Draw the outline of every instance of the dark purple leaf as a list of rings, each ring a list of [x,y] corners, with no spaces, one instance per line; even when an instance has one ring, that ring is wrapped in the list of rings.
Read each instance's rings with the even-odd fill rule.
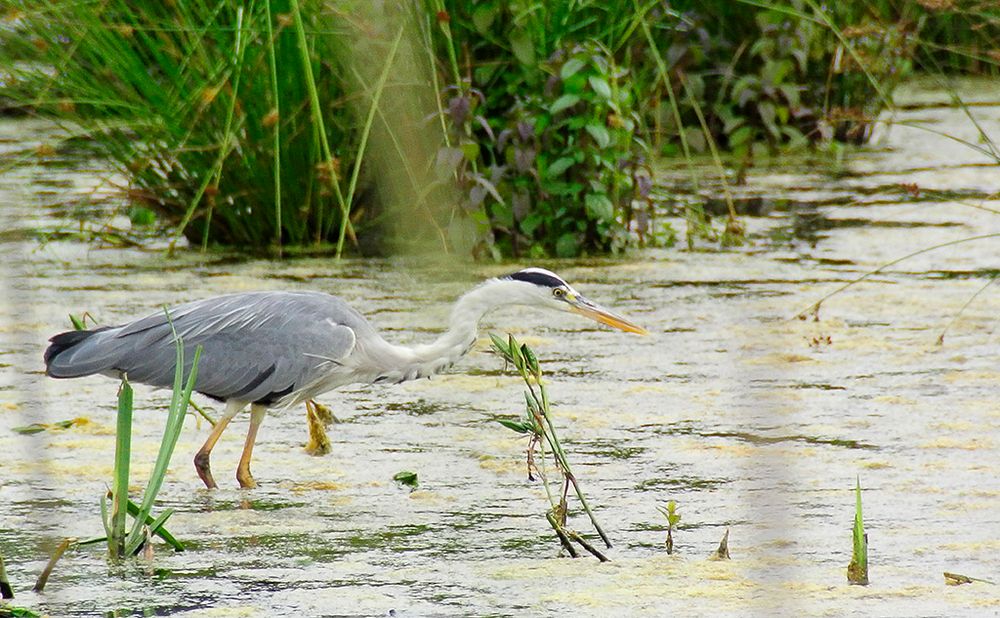
[[[459,148],[449,148],[445,147],[438,150],[435,166],[439,175],[446,176],[450,174],[456,170],[464,158],[464,152]]]
[[[532,122],[527,121],[520,121],[517,125],[518,136],[522,141],[526,141],[530,140],[532,136],[534,131],[534,127]]]
[[[516,169],[520,172],[526,172],[532,168],[533,166],[536,154],[533,148],[517,148],[514,152],[514,161]]]
[[[467,119],[471,104],[467,96],[457,96],[450,99],[448,103],[448,112],[453,123],[460,126],[464,124]]]
[[[561,79],[558,75],[552,74],[547,80],[543,90],[544,97],[550,98],[554,95],[556,91],[556,87],[561,83]]]
[[[479,208],[484,200],[488,190],[483,185],[476,184],[471,189],[469,193],[469,201],[471,208],[475,209]]]
[[[482,115],[478,115],[473,118],[474,122],[475,122],[481,126],[487,134],[491,140],[495,140],[494,134],[486,119]]]
[[[636,175],[635,179],[637,192],[640,198],[647,199],[650,197],[652,189],[652,179],[644,174]]]
[[[491,184],[495,185],[499,184],[506,174],[507,168],[505,165],[491,165],[489,168],[489,180]]]
[[[496,146],[498,151],[502,152],[504,149],[508,141],[513,133],[513,129],[507,128],[502,130],[497,138]]]

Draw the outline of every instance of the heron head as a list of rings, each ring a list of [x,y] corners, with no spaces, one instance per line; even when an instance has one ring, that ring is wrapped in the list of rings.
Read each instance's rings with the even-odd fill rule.
[[[528,268],[502,277],[500,279],[523,283],[519,287],[519,291],[525,295],[525,304],[538,305],[562,311],[573,312],[623,331],[647,336],[648,331],[625,318],[593,302],[578,292],[569,284],[553,272],[539,268]]]

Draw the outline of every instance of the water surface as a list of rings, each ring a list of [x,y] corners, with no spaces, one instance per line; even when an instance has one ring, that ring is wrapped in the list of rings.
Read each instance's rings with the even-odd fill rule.
[[[937,346],[938,336],[956,313],[1000,268],[997,239],[960,244],[912,258],[824,303],[818,321],[793,317],[830,290],[883,263],[934,244],[1000,231],[1000,178],[994,161],[957,142],[909,125],[923,123],[975,143],[975,127],[941,95],[920,89],[869,149],[838,165],[821,156],[759,166],[736,192],[737,202],[758,215],[745,218],[751,242],[727,251],[648,250],[631,259],[548,263],[588,296],[609,304],[650,329],[646,339],[615,332],[575,317],[508,308],[488,317],[487,330],[516,333],[535,348],[545,368],[562,438],[600,520],[614,541],[610,563],[562,557],[544,519],[543,488],[525,479],[524,441],[490,420],[495,414],[520,414],[521,388],[482,343],[451,374],[391,387],[351,386],[322,398],[343,422],[332,428],[333,453],[313,458],[302,451],[307,433],[301,408],[266,420],[254,454],[258,490],[239,491],[233,476],[248,419],[236,419],[213,453],[218,491],[203,490],[189,459],[207,435],[207,424],[188,418],[158,507],[176,509],[168,528],[190,548],[175,554],[159,543],[153,563],[109,566],[97,545],[67,554],[42,595],[28,589],[61,538],[103,535],[98,503],[111,478],[117,384],[103,377],[58,382],[43,377],[41,356],[47,337],[67,326],[66,313],[88,311],[103,323],[116,323],[173,303],[246,289],[310,289],[338,293],[360,309],[395,343],[427,342],[444,326],[451,300],[483,278],[512,270],[511,266],[448,267],[397,260],[302,259],[285,262],[187,254],[168,261],[157,251],[100,248],[79,242],[39,242],[32,231],[75,226],[67,197],[88,195],[99,209],[107,173],[96,163],[62,153],[31,159],[0,176],[2,291],[0,330],[0,546],[22,605],[55,615],[498,615],[747,615],[983,616],[1000,613],[1000,594],[990,585],[944,586],[943,570],[996,580],[1000,569],[1000,332],[1000,286],[980,294]],[[136,480],[148,474],[158,447],[168,394],[138,387],[133,461]],[[870,544],[871,586],[847,586],[855,478],[861,478]],[[0,121],[0,152],[52,139],[52,128],[25,120]],[[665,521],[654,507],[676,499],[682,518],[674,557],[664,554]],[[11,427],[81,417],[88,421],[66,430],[19,435]],[[983,126],[1000,126],[994,91],[972,110]],[[728,528],[732,561],[706,560]],[[401,469],[418,472],[420,487],[412,492],[391,480]],[[668,181],[686,172],[663,168]],[[899,185],[917,183],[918,197]]]

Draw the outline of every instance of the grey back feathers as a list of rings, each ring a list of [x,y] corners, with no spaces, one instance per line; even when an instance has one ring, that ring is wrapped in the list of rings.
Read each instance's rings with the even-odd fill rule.
[[[297,391],[320,377],[329,363],[345,358],[353,351],[357,337],[380,338],[364,317],[339,298],[319,292],[252,292],[215,297],[182,305],[168,311],[175,329],[184,342],[186,371],[190,369],[196,346],[203,347],[195,390],[213,398],[271,404]],[[72,331],[54,336],[45,354],[46,374],[58,378],[68,378],[99,373],[114,376],[124,373],[133,381],[169,389],[173,383],[176,351],[170,326],[165,313],[161,311],[125,325],[89,331]]]

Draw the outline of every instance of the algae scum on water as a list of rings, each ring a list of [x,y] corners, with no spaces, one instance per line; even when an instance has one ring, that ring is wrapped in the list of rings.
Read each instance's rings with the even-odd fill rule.
[[[524,440],[494,420],[522,414],[524,381],[501,370],[485,339],[451,374],[391,387],[352,387],[320,398],[339,422],[326,425],[329,454],[307,455],[308,424],[301,408],[268,419],[261,431],[253,465],[269,479],[254,491],[203,490],[189,459],[209,430],[204,418],[187,418],[153,513],[173,511],[167,526],[187,547],[179,554],[157,541],[152,560],[111,567],[97,548],[72,551],[62,558],[41,594],[29,588],[63,537],[103,537],[98,501],[112,477],[117,384],[102,378],[56,383],[40,376],[40,353],[53,330],[84,308],[105,325],[185,300],[250,289],[318,289],[340,294],[394,341],[410,344],[431,340],[446,321],[450,300],[484,277],[510,269],[485,265],[447,273],[405,260],[275,262],[186,255],[167,262],[157,253],[35,240],[30,231],[74,224],[51,201],[94,191],[100,170],[70,153],[53,165],[28,161],[0,177],[1,260],[5,265],[0,313],[0,550],[18,605],[59,617],[109,613],[293,615],[520,615],[557,612],[578,615],[986,615],[1000,609],[993,585],[1000,528],[1000,417],[996,406],[999,295],[990,288],[969,304],[938,346],[941,329],[998,271],[996,241],[971,242],[916,256],[822,303],[818,321],[793,319],[797,311],[877,266],[934,244],[1000,231],[1000,178],[982,154],[910,125],[919,122],[974,142],[977,132],[940,93],[915,91],[928,105],[898,113],[897,125],[834,174],[814,161],[753,169],[741,190],[775,207],[745,219],[749,244],[723,252],[650,250],[627,262],[583,261],[557,267],[580,288],[649,327],[653,336],[628,340],[584,321],[513,309],[492,315],[486,326],[526,342],[540,359],[560,438],[593,511],[612,543],[609,563],[563,558],[543,511],[548,500],[540,484],[527,481]],[[169,393],[136,388],[131,465],[133,483],[150,477],[163,432]],[[868,549],[869,586],[847,584],[859,476]],[[242,447],[239,426],[213,452],[219,470],[233,469]],[[9,140],[44,139],[46,126],[4,119],[0,129]],[[1000,111],[980,85],[976,113],[985,124],[1000,122]],[[681,518],[672,523],[657,509],[672,499]],[[965,585],[946,586],[943,572],[973,580]],[[710,561],[725,537],[730,560]],[[921,199],[899,189],[901,183],[919,184]],[[393,476],[412,472],[416,487]]]

